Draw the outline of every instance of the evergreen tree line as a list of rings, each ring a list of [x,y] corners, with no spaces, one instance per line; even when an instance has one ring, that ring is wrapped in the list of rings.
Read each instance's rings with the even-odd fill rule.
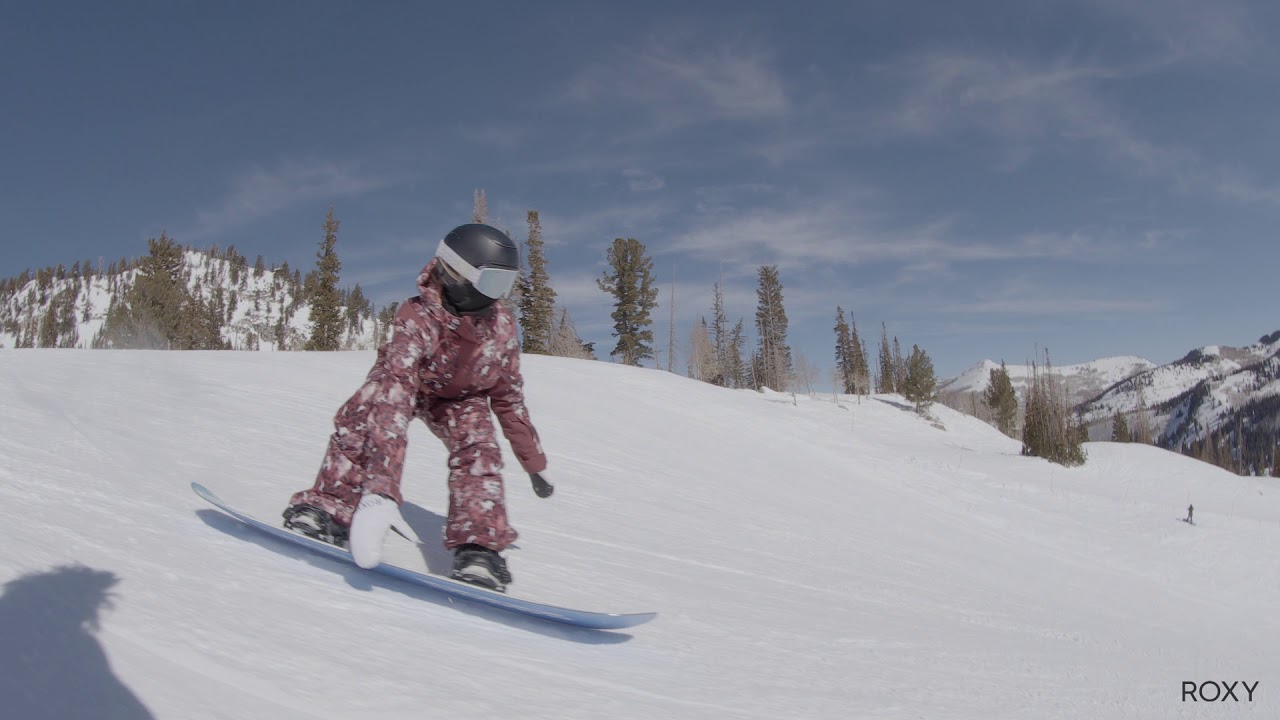
[[[10,301],[29,288],[25,313],[19,318],[15,302],[0,303],[0,323],[26,347],[89,345],[100,348],[226,349],[233,346],[227,336],[237,337],[235,349],[256,349],[269,342],[282,349],[334,350],[343,348],[358,329],[372,322],[376,341],[385,339],[394,316],[395,305],[376,310],[360,288],[339,289],[341,266],[337,246],[340,223],[328,209],[314,269],[305,275],[285,264],[269,270],[261,255],[252,263],[234,247],[204,250],[200,262],[187,257],[193,251],[164,234],[148,241],[149,254],[137,260],[78,262],[69,269],[55,266],[0,282],[0,299]],[[793,352],[788,340],[788,319],[777,265],[758,267],[753,334],[744,317],[728,320],[722,282],[714,283],[710,321],[702,316],[693,329],[687,369],[690,376],[722,387],[811,391],[818,370],[801,354]],[[612,297],[612,359],[637,366],[656,357],[652,315],[659,293],[650,254],[639,239],[617,237],[605,252],[608,269],[597,278],[598,289]],[[538,211],[529,209],[520,278],[508,304],[518,316],[523,352],[595,359],[594,345],[582,340],[567,309],[557,305]],[[917,346],[904,358],[896,336],[890,345],[884,325],[878,366],[873,369],[853,318],[837,306],[835,382],[845,393],[900,392],[924,410],[933,399],[935,385],[931,359]],[[112,301],[107,309],[90,309],[86,293],[53,288],[66,277],[81,278],[84,285],[101,276]],[[77,318],[86,319],[92,310],[105,316],[100,332],[92,339],[76,338]],[[227,332],[239,309],[251,309],[254,316],[273,318]],[[473,221],[488,222],[488,203],[483,189],[473,195]],[[295,330],[295,314],[306,305],[310,313],[305,335]],[[673,320],[667,352],[667,369],[674,371],[676,346]]]
[[[174,349],[260,349],[265,343],[281,349],[354,347],[370,323],[374,343],[386,337],[395,310],[377,310],[358,285],[349,289],[337,287],[337,256],[333,249],[339,224],[329,211],[316,269],[304,276],[286,263],[269,270],[261,254],[253,265],[232,246],[224,250],[216,246],[203,251],[180,245],[165,233],[148,241],[148,255],[132,260],[122,259],[109,265],[78,262],[68,272],[63,266],[23,272],[18,277],[0,280],[0,330],[14,336],[16,347],[72,347]],[[312,314],[311,334],[299,332],[293,319],[299,310],[310,306]],[[79,338],[78,326],[96,317],[103,321],[94,337]],[[111,298],[106,308],[92,307],[93,290]]]
[[[1177,430],[1156,438],[1157,445],[1213,464],[1240,475],[1265,475],[1275,477],[1280,471],[1277,459],[1280,442],[1280,395],[1254,396],[1243,404],[1230,409],[1210,427],[1203,426],[1199,421],[1191,421]],[[1156,410],[1161,413],[1184,413],[1183,417],[1196,418],[1206,403],[1220,402],[1215,400],[1212,381],[1205,380],[1188,392],[1162,403]],[[1236,385],[1241,394],[1265,388],[1280,379],[1280,354],[1241,371],[1248,376],[1246,382]]]
[[[745,318],[740,317],[731,323],[725,310],[723,282],[713,283],[710,320],[703,314],[692,328],[686,368],[689,377],[727,388],[773,389],[780,392],[802,387],[811,391],[818,370],[800,354],[794,353],[788,341],[788,322],[779,270],[775,264],[758,267],[753,337],[748,334]],[[652,258],[643,242],[633,237],[617,237],[605,251],[606,270],[597,279],[597,287],[612,298],[612,336],[616,341],[609,355],[620,363],[639,366],[649,359],[657,363],[652,311],[656,308],[659,295]],[[528,230],[520,277],[514,294],[522,335],[522,351],[529,353],[594,358],[593,346],[580,340],[565,309],[556,310],[556,293],[551,283],[538,212],[530,209],[526,218]],[[883,364],[879,392],[903,392],[923,413],[934,399],[936,384],[931,359],[916,345],[908,358],[897,351],[891,364]],[[845,324],[842,307],[837,309],[836,375],[841,391],[868,394],[871,390],[871,370],[866,360],[866,350],[853,325]],[[676,342],[674,285],[673,281],[666,370],[675,372]],[[482,189],[473,195],[473,222],[487,222],[487,197]]]

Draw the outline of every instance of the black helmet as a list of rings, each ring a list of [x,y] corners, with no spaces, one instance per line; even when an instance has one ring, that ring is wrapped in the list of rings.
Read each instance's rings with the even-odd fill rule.
[[[515,243],[504,233],[488,225],[473,223],[459,226],[446,235],[437,248],[438,267],[447,304],[460,313],[473,313],[482,311],[509,294],[519,273],[519,250]]]

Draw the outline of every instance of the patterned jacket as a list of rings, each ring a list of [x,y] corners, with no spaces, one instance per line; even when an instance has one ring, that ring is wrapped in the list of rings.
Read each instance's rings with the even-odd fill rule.
[[[404,438],[409,422],[416,416],[430,422],[431,410],[440,403],[478,396],[486,397],[522,468],[528,473],[544,471],[547,461],[525,405],[520,364],[520,349],[515,318],[501,301],[480,315],[456,316],[445,310],[435,270],[436,260],[431,260],[417,277],[419,295],[405,302],[397,311],[391,339],[378,350],[377,359],[362,388],[347,404],[359,403],[361,411],[347,416],[366,418],[371,427],[349,427],[347,431],[364,436],[367,456],[381,460],[366,467],[365,490],[398,497],[399,476],[403,459]]]

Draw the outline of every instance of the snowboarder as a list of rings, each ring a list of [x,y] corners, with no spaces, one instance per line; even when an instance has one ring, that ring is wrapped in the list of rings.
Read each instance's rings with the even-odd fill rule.
[[[417,276],[418,295],[400,305],[390,340],[378,349],[377,358],[363,385],[338,411],[326,453],[313,488],[293,494],[284,513],[284,526],[322,540],[348,546],[357,564],[369,568],[379,564],[384,539],[392,529],[417,543],[418,539],[401,515],[401,478],[410,420],[421,418],[448,450],[448,517],[444,529],[444,545],[454,551],[453,578],[504,592],[512,577],[501,554],[518,536],[508,522],[501,471],[503,465],[490,414],[492,409],[523,470],[529,474],[539,495],[545,497],[552,489],[540,475],[548,464],[525,404],[518,338],[513,313],[499,301],[510,293],[519,272],[519,249],[503,232],[484,224],[465,224],[454,229],[440,242],[435,256]]]
[[[1189,504],[1188,509],[1186,520],[1187,524],[1194,524],[1193,519],[1193,515],[1194,509],[1193,505]]]

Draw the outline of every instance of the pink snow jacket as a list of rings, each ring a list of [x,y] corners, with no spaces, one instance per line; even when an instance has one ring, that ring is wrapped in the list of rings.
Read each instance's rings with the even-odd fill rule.
[[[391,340],[378,349],[377,360],[360,392],[348,402],[367,405],[369,428],[351,428],[368,431],[365,446],[371,457],[383,460],[365,468],[364,489],[398,498],[405,437],[410,419],[417,416],[431,422],[431,410],[442,402],[484,395],[525,472],[543,471],[548,463],[525,406],[515,317],[501,301],[482,314],[457,317],[443,308],[442,289],[434,269],[438,260],[431,260],[417,277],[419,295],[405,302],[396,313]]]

